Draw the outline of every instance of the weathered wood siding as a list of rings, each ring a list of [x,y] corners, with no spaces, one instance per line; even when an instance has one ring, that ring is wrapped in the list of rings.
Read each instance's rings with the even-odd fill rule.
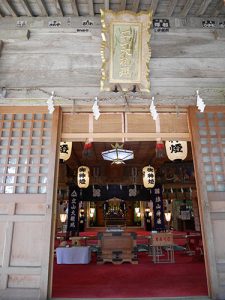
[[[94,97],[99,95],[101,71],[101,59],[100,55],[101,37],[100,19],[96,17],[88,18],[93,22],[93,26],[84,26],[82,22],[87,19],[81,18],[57,18],[61,23],[61,28],[49,28],[46,20],[52,20],[48,18],[38,18],[31,21],[27,17],[27,25],[20,29],[16,28],[16,18],[10,20],[4,19],[0,20],[0,38],[3,42],[0,60],[0,87],[7,87],[7,98],[0,100],[3,105],[9,98],[21,100],[20,104],[24,104],[23,99],[37,99],[37,103],[46,98],[54,90],[57,95],[58,103],[71,107],[73,103],[72,99],[76,98],[75,107],[80,104],[86,107],[92,105]],[[156,105],[192,105],[196,103],[196,89],[198,89],[206,104],[223,104],[225,96],[225,33],[224,29],[217,29],[202,28],[200,21],[191,20],[185,25],[183,20],[171,18],[171,27],[169,32],[152,32],[151,43],[152,56],[150,62],[151,96],[155,96]],[[124,102],[120,93],[116,95],[100,93],[100,100],[103,105],[120,104]],[[140,103],[149,104],[145,97],[138,98],[138,94],[127,97],[130,105]],[[76,32],[80,29],[88,29],[88,32]],[[69,19],[71,25],[66,24]]]

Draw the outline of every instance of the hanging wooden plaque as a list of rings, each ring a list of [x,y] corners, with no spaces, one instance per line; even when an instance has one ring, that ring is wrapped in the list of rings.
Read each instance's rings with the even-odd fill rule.
[[[102,65],[101,91],[111,91],[115,90],[115,85],[119,90],[126,91],[132,91],[134,88],[142,92],[150,92],[149,63],[151,54],[150,47],[150,27],[152,23],[152,11],[136,13],[129,11],[115,12],[108,10],[105,11],[101,10],[102,36],[102,45],[101,49]]]

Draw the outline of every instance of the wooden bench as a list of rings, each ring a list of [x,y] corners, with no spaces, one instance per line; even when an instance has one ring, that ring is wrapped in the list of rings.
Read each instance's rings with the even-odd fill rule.
[[[99,250],[97,258],[97,262],[100,263],[110,262],[115,264],[119,264],[125,262],[129,262],[133,264],[137,264],[138,262],[137,258],[136,237],[136,233],[113,232],[105,232],[103,233],[98,233],[98,242]]]

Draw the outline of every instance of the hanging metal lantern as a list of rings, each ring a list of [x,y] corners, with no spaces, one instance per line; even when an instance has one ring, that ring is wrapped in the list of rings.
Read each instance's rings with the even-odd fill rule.
[[[143,177],[143,184],[145,188],[153,188],[155,185],[155,171],[153,167],[149,165],[150,166],[146,166],[142,169]]]
[[[72,142],[60,142],[60,156],[59,158],[63,160],[64,160],[64,161],[69,159],[71,155],[72,146]]]
[[[165,146],[166,144],[166,152],[168,157],[171,161],[178,160],[184,160],[187,156],[187,141],[166,141]]]
[[[90,176],[89,178],[90,170],[87,166],[80,166],[78,169],[77,177],[77,181],[79,188],[86,188],[89,186],[89,182]]]

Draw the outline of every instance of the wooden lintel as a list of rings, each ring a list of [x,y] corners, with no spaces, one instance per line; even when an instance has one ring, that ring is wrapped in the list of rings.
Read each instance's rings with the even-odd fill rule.
[[[126,0],[121,0],[120,9],[121,10],[126,10]]]
[[[45,6],[42,0],[37,0],[38,5],[41,11],[42,16],[48,16],[48,14]]]
[[[0,31],[0,40],[5,41],[9,41],[14,42],[16,40],[28,40],[30,37],[30,31],[28,30],[23,30],[15,29],[17,30]]]
[[[133,0],[132,11],[137,12],[138,12],[138,11],[140,0]]]
[[[94,7],[93,0],[88,0],[88,4],[89,14],[90,16],[94,16]]]
[[[195,0],[188,0],[185,5],[180,14],[181,17],[186,17],[191,8],[194,3]]]
[[[197,12],[196,13],[197,16],[200,16],[204,14],[207,8],[212,1],[213,0],[204,0],[201,4]]]
[[[27,16],[32,17],[33,15],[33,13],[27,1],[28,0],[21,0],[21,3],[23,7],[26,12]]]
[[[167,17],[171,17],[177,4],[178,0],[170,0],[167,11]]]
[[[13,17],[17,17],[18,16],[16,11],[12,5],[7,1],[9,0],[2,0],[3,4],[5,7]]]
[[[158,6],[159,0],[152,0],[151,4],[151,8],[153,12],[153,17],[155,14],[156,10]]]
[[[71,0],[71,4],[73,11],[74,16],[79,16],[78,8],[76,0]]]
[[[93,25],[90,32],[81,33],[81,32],[78,33],[74,32],[74,28],[78,28],[82,27],[83,19],[84,17],[72,15],[70,17],[71,22],[73,22],[73,26],[69,27],[65,21],[65,17],[57,17],[57,19],[62,25],[58,28],[54,28],[54,33],[62,33],[62,31],[73,35],[85,36],[89,36],[90,34],[96,38],[97,36],[100,40],[101,32],[101,21],[98,15],[92,17]],[[183,17],[176,17],[172,16],[170,19],[171,28],[168,34],[169,35],[173,34],[175,30],[180,29],[184,29],[186,28],[192,32],[198,32],[202,31],[202,35],[206,32],[208,33],[213,30],[209,28],[202,28],[202,18],[189,16],[184,23]],[[26,22],[26,27],[33,31],[37,29],[42,31],[42,33],[53,33],[52,28],[49,28],[47,20],[49,21],[52,20],[52,17],[47,19],[43,16],[38,17],[38,23],[36,18],[24,17],[23,18]],[[17,21],[21,21],[21,17],[7,18],[4,17],[1,21],[0,28],[0,32],[3,31],[15,29],[15,24]],[[215,22],[221,21],[221,18],[216,18]],[[75,4],[75,0],[69,0]],[[152,32],[153,37],[157,33]],[[185,29],[183,33],[186,33]],[[150,9],[150,5],[148,8]],[[79,15],[79,8],[78,13]],[[42,1],[38,0],[36,1]]]
[[[59,0],[54,0],[54,2],[57,12],[57,16],[63,16],[64,15],[63,12],[62,8],[60,4]]]
[[[113,139],[113,140],[117,139],[120,140],[122,139],[127,140],[131,139],[133,140],[150,141],[154,141],[158,139],[156,138],[160,138],[163,140],[167,140],[171,139],[176,140],[176,139],[181,140],[185,140],[189,141],[190,137],[189,133],[177,133],[173,132],[169,133],[123,133],[112,132],[114,133],[62,133],[61,138],[62,141],[66,140],[67,141],[85,141],[86,139],[90,139],[94,141],[97,140],[108,140]]]
[[[109,10],[110,9],[109,6],[109,0],[104,0],[104,6],[105,10]]]

